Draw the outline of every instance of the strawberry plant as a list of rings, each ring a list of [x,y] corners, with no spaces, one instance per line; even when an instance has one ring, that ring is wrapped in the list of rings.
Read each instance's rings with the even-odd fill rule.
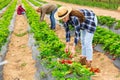
[[[6,6],[12,1],[10,0],[1,0],[0,3],[0,10]]]
[[[116,25],[115,28],[116,29],[120,29],[120,20],[118,20]]]
[[[118,57],[120,56],[119,53],[119,49],[120,45],[119,47],[120,44],[119,39],[120,41],[120,36],[119,35],[114,33],[111,31],[110,30],[99,27],[97,27],[97,30],[96,30],[93,42],[96,44],[103,44],[103,49],[108,52],[110,52],[110,54],[114,54],[117,58]]]
[[[14,0],[12,4],[11,2],[11,4],[8,8],[6,12],[5,10],[5,12],[2,16],[2,18],[0,18],[0,50],[2,46],[6,43],[7,39],[8,36],[10,32],[9,33],[9,28],[8,27],[10,24],[10,22],[12,18],[13,14],[14,13],[17,2],[17,0]],[[8,0],[4,0],[6,1]]]
[[[36,5],[34,6],[40,6],[40,4],[34,0],[27,0],[30,2],[34,4]]]
[[[116,19],[109,16],[98,16],[98,23],[102,25],[107,25],[105,26],[111,27],[115,24],[116,20]]]
[[[114,0],[109,1],[111,0],[102,0],[104,1],[98,0],[100,1],[96,0],[59,0],[57,1],[62,1],[67,3],[71,3],[80,5],[84,5],[88,6],[97,7],[108,9],[117,9],[118,7],[118,6],[114,1]],[[107,2],[110,1],[112,3]],[[118,1],[117,2],[118,4]]]

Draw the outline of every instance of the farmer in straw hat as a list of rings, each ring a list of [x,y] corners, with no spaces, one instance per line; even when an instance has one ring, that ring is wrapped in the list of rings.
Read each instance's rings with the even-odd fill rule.
[[[79,39],[81,40],[82,50],[82,58],[86,58],[86,63],[87,67],[90,67],[91,65],[93,53],[92,44],[92,42],[95,30],[96,30],[97,22],[97,18],[95,14],[94,15],[93,11],[84,9],[80,9],[76,10],[71,8],[72,7],[63,6],[59,8],[58,9],[55,14],[56,15],[54,15],[57,20],[62,20],[64,23],[64,25],[66,33],[66,46],[65,51],[68,51],[69,49],[70,35],[69,24],[71,24],[75,29],[75,33],[74,44],[71,50],[71,55],[74,56],[75,52],[75,47],[77,44]]]
[[[45,4],[40,7],[36,9],[36,11],[41,13],[40,17],[40,21],[43,21],[44,19],[45,14],[50,14],[51,28],[51,29],[55,29],[56,25],[55,21],[54,14],[57,9],[57,5],[49,3],[47,4]]]

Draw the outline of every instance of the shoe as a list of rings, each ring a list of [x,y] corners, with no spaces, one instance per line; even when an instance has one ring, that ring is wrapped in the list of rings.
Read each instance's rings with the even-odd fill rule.
[[[86,60],[87,62],[86,57],[82,56],[83,57],[80,57],[79,63],[80,61],[81,65],[86,65]]]
[[[92,61],[88,61],[87,59],[86,63],[86,67],[88,68],[92,67],[91,66]]]
[[[49,27],[53,30],[55,30],[55,27]]]

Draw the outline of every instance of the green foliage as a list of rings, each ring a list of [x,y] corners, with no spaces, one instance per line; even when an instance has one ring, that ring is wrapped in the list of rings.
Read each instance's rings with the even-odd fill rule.
[[[23,33],[14,33],[16,36],[21,37],[27,34],[28,32],[27,31]]]
[[[44,72],[40,72],[40,76],[41,78],[45,78],[46,77],[46,73]]]
[[[12,1],[10,0],[0,0],[0,10],[6,6]]]
[[[100,2],[87,0],[59,0],[57,1],[62,1],[68,3],[72,3],[80,5],[84,5],[88,6],[97,7],[108,9],[117,9],[118,7],[118,5],[117,4],[112,2],[112,4],[110,3]]]
[[[116,19],[109,16],[98,16],[98,20],[99,24],[109,26],[107,27],[111,27],[115,24],[116,20]]]
[[[39,3],[34,0],[27,0],[32,3],[36,6],[41,6]]]
[[[12,4],[11,2],[11,4],[8,8],[6,12],[3,14],[2,18],[0,18],[0,50],[1,48],[5,43],[7,40],[7,38],[10,32],[9,33],[9,28],[8,27],[10,24],[11,18],[12,20],[13,13],[14,13],[17,2],[17,0],[14,0]],[[4,0],[6,1],[8,0]]]
[[[118,20],[116,25],[115,28],[116,29],[120,29],[120,20]]]
[[[99,27],[98,26],[94,36],[94,41],[93,39],[94,44],[103,44],[103,48],[105,51],[109,51],[110,53],[111,54],[116,56],[114,57],[119,57],[120,56],[119,52],[120,52],[119,48],[120,46],[120,40],[119,42],[120,38],[120,35],[116,34],[111,31],[110,30]]]
[[[43,3],[48,3],[46,1],[40,0],[36,0]]]

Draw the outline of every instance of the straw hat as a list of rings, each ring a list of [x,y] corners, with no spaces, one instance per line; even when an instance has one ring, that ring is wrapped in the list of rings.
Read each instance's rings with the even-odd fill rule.
[[[72,8],[70,7],[63,6],[59,8],[58,8],[54,16],[57,20],[59,20],[65,18],[72,10]]]

